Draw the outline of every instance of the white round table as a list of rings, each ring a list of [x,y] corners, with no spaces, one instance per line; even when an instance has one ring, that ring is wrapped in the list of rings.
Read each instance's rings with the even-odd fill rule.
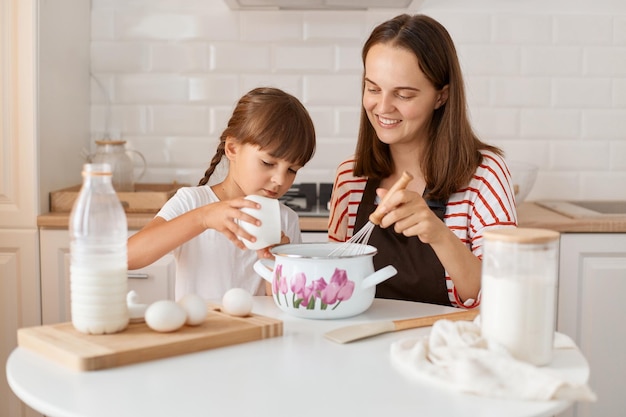
[[[293,415],[298,417],[412,415],[434,416],[529,417],[551,416],[567,408],[571,403],[560,401],[511,401],[473,396],[429,386],[407,379],[393,368],[390,362],[390,344],[400,338],[417,335],[427,335],[430,328],[415,329],[381,335],[347,344],[338,344],[323,338],[324,332],[350,324],[413,317],[457,311],[452,308],[428,304],[376,299],[369,310],[356,317],[340,320],[309,320],[289,316],[278,309],[270,297],[255,297],[253,312],[283,320],[283,336],[111,369],[83,372],[71,370],[19,346],[10,355],[6,368],[9,385],[18,397],[35,410],[52,417],[108,417],[237,416],[273,417]],[[589,373],[587,362],[577,349],[571,349],[556,356],[550,367],[566,372],[581,382],[587,381]]]

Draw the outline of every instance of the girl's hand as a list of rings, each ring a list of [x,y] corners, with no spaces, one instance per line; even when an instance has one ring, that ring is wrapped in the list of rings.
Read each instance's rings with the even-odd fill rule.
[[[406,236],[417,236],[422,242],[430,244],[436,243],[440,241],[449,234],[449,230],[446,226],[429,207],[424,199],[416,192],[404,190],[399,190],[394,193],[382,208],[385,213],[381,221],[380,226],[384,228],[394,225],[394,231],[402,234]],[[387,190],[383,189],[378,189],[377,194],[381,198],[386,194]]]
[[[259,250],[257,250],[257,255],[259,259],[272,259],[275,257],[271,254],[270,249],[272,248],[279,245],[291,243],[289,237],[284,234],[284,232],[281,232],[281,240],[279,244],[270,246]]]
[[[241,249],[246,249],[245,244],[239,239],[242,238],[253,242],[257,239],[242,228],[237,222],[245,221],[260,226],[260,221],[256,218],[240,210],[245,207],[256,209],[261,209],[259,204],[241,197],[236,199],[221,201],[204,206],[203,209],[201,220],[205,229],[215,229],[223,234],[234,244]]]

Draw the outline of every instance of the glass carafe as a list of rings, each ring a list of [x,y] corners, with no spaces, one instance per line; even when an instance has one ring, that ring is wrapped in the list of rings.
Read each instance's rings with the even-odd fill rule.
[[[96,140],[96,152],[92,155],[90,163],[106,163],[110,165],[112,169],[112,183],[116,192],[131,192],[135,190],[135,181],[140,179],[144,175],[146,167],[146,162],[144,157],[140,152],[133,150],[127,150],[125,146],[126,141],[120,140]],[[134,163],[131,154],[136,156],[142,161],[142,166],[140,174],[135,179],[134,170]]]

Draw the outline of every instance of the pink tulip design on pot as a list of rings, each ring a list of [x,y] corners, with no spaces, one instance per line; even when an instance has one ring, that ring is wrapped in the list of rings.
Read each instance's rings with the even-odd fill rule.
[[[332,276],[329,284],[321,294],[322,305],[322,309],[326,309],[330,305],[335,304],[332,308],[334,310],[342,301],[350,299],[354,291],[355,285],[354,281],[349,281],[345,270],[336,268]]]
[[[272,285],[272,291],[278,304],[280,305],[279,293],[284,295],[285,302],[288,306],[288,301],[286,295],[288,291],[287,277],[282,274],[282,265],[278,265],[274,270],[273,274]]]
[[[291,280],[291,288],[293,295],[292,304],[294,308],[299,308],[314,309],[316,305],[316,301],[320,299],[320,309],[325,310],[332,304],[334,309],[343,301],[349,299],[352,295],[356,284],[348,279],[346,271],[341,269],[336,268],[328,284],[323,277],[312,281],[306,286],[307,279],[304,273],[297,273]]]

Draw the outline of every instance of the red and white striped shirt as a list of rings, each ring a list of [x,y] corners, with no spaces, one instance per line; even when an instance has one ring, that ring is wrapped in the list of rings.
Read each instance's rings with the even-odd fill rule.
[[[490,151],[482,150],[483,159],[468,185],[451,195],[446,205],[444,221],[448,227],[466,246],[476,256],[482,260],[483,248],[483,234],[486,230],[517,226],[517,216],[510,172],[503,158]],[[337,170],[330,205],[329,230],[329,240],[340,242],[346,241],[353,235],[358,207],[362,198],[367,179],[363,177],[354,177],[352,173],[354,162],[354,157],[341,163]],[[471,308],[478,306],[480,297],[476,300],[460,301],[452,280],[446,270],[445,276],[450,300],[453,306]]]

